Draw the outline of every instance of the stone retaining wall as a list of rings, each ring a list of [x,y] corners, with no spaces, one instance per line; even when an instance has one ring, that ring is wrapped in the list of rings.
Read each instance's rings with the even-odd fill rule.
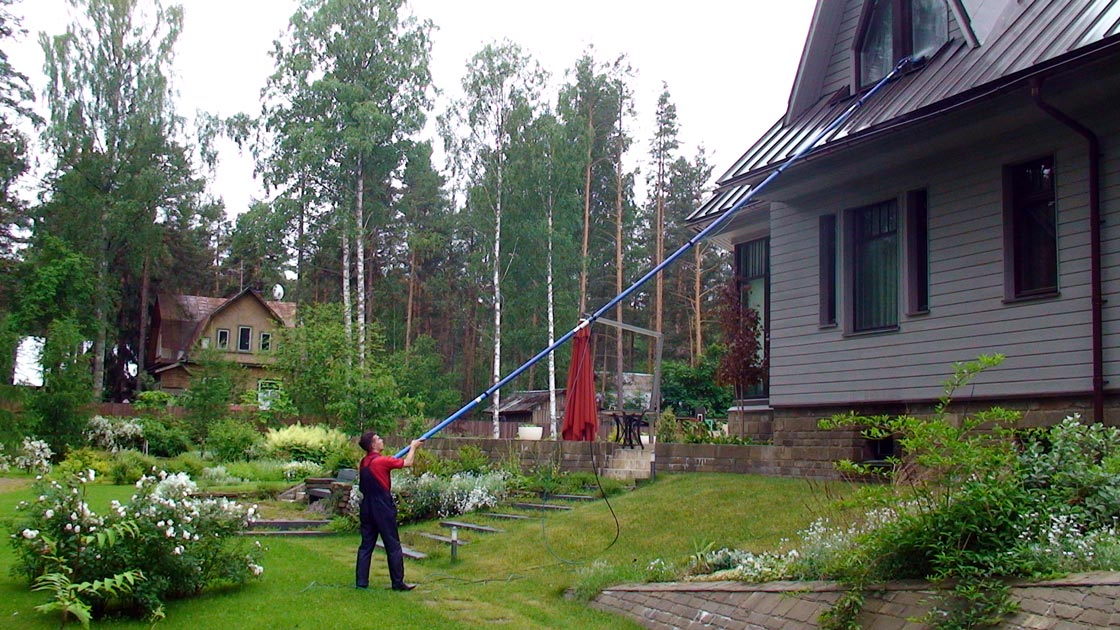
[[[858,451],[856,447],[832,445],[799,446],[655,443],[654,472],[713,472],[751,474],[800,478],[838,478],[833,462],[840,459],[853,459]],[[523,470],[530,470],[538,466],[558,461],[562,471],[593,471],[597,465],[601,471],[609,456],[622,445],[612,442],[570,442],[545,440],[537,441],[460,437],[429,439],[426,449],[442,457],[454,457],[463,446],[474,446],[487,453],[493,463],[520,460]]]
[[[749,584],[737,582],[622,585],[606,589],[592,602],[596,608],[621,614],[651,629],[708,629],[792,630],[818,627],[817,618],[839,598],[844,588],[831,582],[775,582],[764,584]],[[1120,627],[1120,573],[1088,573],[1050,581],[1018,584],[1012,592],[1021,609],[999,627],[1005,630],[1085,630]],[[930,599],[935,593],[927,583],[894,583],[867,595],[860,623],[865,630],[918,630],[926,626],[910,620],[928,612]]]

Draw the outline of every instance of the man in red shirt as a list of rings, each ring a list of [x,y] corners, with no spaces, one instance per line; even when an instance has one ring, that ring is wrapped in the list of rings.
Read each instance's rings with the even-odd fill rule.
[[[412,466],[415,455],[423,440],[413,440],[404,459],[382,455],[384,443],[381,437],[373,432],[366,432],[360,437],[359,446],[367,453],[359,465],[359,487],[362,497],[359,509],[361,541],[357,554],[356,573],[356,587],[368,588],[372,553],[379,535],[383,540],[393,590],[408,591],[416,586],[404,582],[404,568],[402,547],[399,538],[396,517],[397,511],[391,492],[391,470]]]

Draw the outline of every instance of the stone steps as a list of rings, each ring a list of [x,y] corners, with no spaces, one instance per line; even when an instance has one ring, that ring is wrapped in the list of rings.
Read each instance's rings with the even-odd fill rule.
[[[609,456],[606,464],[601,473],[603,477],[621,480],[630,480],[649,479],[651,475],[651,465],[654,455],[652,448],[640,449],[629,449],[623,448],[615,450],[613,454]]]
[[[451,537],[443,536],[438,534],[426,532],[415,532],[415,534],[421,537],[446,544],[452,544],[453,542],[459,545],[464,545],[469,544],[470,541],[460,538],[454,541]]]
[[[504,530],[484,525],[460,521],[440,521],[438,525],[448,528],[455,528],[477,532],[494,533],[503,533]]]

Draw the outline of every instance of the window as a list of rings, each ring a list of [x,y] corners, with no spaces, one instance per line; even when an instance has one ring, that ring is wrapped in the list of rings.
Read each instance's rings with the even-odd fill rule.
[[[259,350],[262,352],[267,352],[271,351],[271,332],[261,332],[259,340]]]
[[[205,336],[200,338],[199,342],[202,349],[206,349],[210,348],[210,338],[207,336]]]
[[[1049,156],[1004,168],[1004,193],[1005,291],[1009,299],[1015,299],[1051,295],[1057,293],[1057,223],[1054,188],[1053,158]]]
[[[226,329],[217,329],[217,348],[221,350],[228,350],[230,343],[230,330]]]
[[[831,214],[819,217],[819,321],[822,326],[834,326],[837,322],[836,257],[836,216]]]
[[[869,0],[864,9],[856,39],[856,74],[860,87],[865,87],[885,77],[903,57],[916,54],[931,55],[948,40],[948,9],[945,0]]]
[[[273,403],[277,400],[282,393],[282,386],[280,381],[269,379],[262,379],[258,381],[258,395],[257,393],[258,407],[262,410],[268,411]]]
[[[929,312],[929,253],[927,195],[926,190],[915,190],[907,193],[906,222],[907,248],[907,308],[908,314],[920,314]]]
[[[251,352],[251,343],[252,331],[251,327],[241,326],[239,328],[238,351],[241,352]]]
[[[737,279],[739,284],[741,305],[754,311],[758,318],[758,357],[759,365],[764,365],[768,350],[769,280],[769,238],[762,238],[735,245]],[[765,377],[737,394],[747,399],[765,397],[768,392],[768,384]]]
[[[893,200],[848,211],[851,259],[850,273],[851,283],[851,332],[862,332],[894,328],[898,322],[898,240],[897,203]]]

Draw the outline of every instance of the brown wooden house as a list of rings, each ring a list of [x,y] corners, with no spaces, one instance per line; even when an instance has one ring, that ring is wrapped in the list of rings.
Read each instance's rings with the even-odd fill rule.
[[[295,326],[296,304],[289,302],[267,301],[256,291],[247,289],[231,297],[218,298],[160,293],[152,310],[147,352],[151,359],[148,369],[164,391],[179,393],[189,388],[192,366],[192,356],[196,356],[198,349],[212,349],[246,369],[250,380],[259,389],[268,389],[279,379],[270,369],[276,358],[270,354],[276,346],[278,329]]]

